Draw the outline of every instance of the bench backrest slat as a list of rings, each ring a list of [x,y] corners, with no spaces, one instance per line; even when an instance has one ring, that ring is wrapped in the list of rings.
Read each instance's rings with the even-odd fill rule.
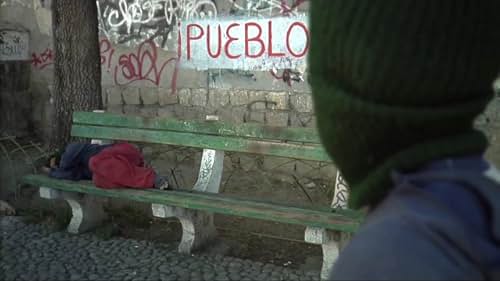
[[[105,126],[98,126],[73,124],[72,131],[73,136],[89,138],[133,141],[185,146],[228,151],[242,152],[293,158],[328,162],[330,159],[321,145],[315,144],[290,143],[266,141],[261,140],[230,137],[184,132],[132,128]]]
[[[184,132],[199,134],[224,136],[229,137],[251,138],[267,140],[321,144],[317,131],[311,128],[288,128],[258,125],[259,124],[231,124],[219,121],[186,121],[169,118],[152,118],[137,116],[132,116],[108,113],[79,112],[75,112],[73,116],[73,123],[81,125],[105,126],[144,129],[161,130]]]

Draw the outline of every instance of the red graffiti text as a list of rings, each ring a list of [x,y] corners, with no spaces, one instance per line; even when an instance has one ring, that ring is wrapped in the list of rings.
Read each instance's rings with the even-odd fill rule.
[[[117,85],[126,85],[136,81],[144,80],[149,81],[158,86],[160,84],[162,72],[169,63],[175,63],[176,58],[171,58],[162,63],[158,63],[157,47],[153,42],[148,40],[140,45],[136,52],[121,55],[118,59],[118,65],[115,66],[114,73],[114,80]]]
[[[102,66],[102,70],[111,74],[116,85],[127,85],[137,81],[148,81],[158,86],[161,81],[163,72],[167,65],[171,63],[175,65],[171,80],[172,93],[175,93],[178,69],[177,58],[171,58],[159,63],[157,46],[150,40],[144,42],[138,46],[137,50],[120,55],[115,61],[115,50],[109,40],[105,38],[100,40],[100,61]]]
[[[260,22],[249,22],[241,23],[237,22],[226,25],[214,23],[211,27],[210,23],[203,26],[196,23],[187,24],[185,28],[186,40],[185,48],[187,61],[191,60],[193,56],[193,49],[201,45],[194,46],[196,41],[203,42],[201,46],[211,58],[216,59],[223,57],[231,59],[255,58],[290,57],[299,59],[305,57],[309,48],[309,44],[310,36],[308,27],[302,21],[295,21],[289,24],[286,30],[285,34],[275,34],[273,27],[273,21],[269,20],[264,24]],[[297,50],[292,47],[292,42],[296,36],[297,32],[305,37],[305,41],[301,49]],[[231,46],[241,44],[236,41],[243,42],[244,51],[239,53],[235,52]],[[278,52],[272,47],[277,43],[286,46],[286,52]],[[252,53],[250,49],[251,45],[258,45],[258,48],[254,48]],[[254,35],[250,35],[250,30],[253,30]],[[213,50],[211,46],[217,46]]]
[[[54,57],[53,50],[49,48],[45,49],[42,53],[32,53],[32,58],[31,62],[33,66],[35,68],[40,70],[44,68],[49,65],[53,64],[54,62]]]

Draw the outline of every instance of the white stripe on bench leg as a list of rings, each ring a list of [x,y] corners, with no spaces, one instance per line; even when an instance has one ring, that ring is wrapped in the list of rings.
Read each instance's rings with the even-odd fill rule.
[[[195,190],[204,192],[219,193],[219,190],[223,171],[224,151],[220,151],[209,149],[204,149],[203,152],[199,170],[198,178],[193,188]],[[207,115],[206,118],[207,122],[214,121],[218,121],[219,117],[215,115]]]
[[[71,209],[72,215],[71,221],[68,225],[67,230],[70,233],[76,234],[88,231],[100,225],[107,217],[107,216],[103,209],[101,199],[88,195],[80,195],[73,193],[69,193],[46,187],[40,187],[40,197],[47,199],[62,199],[67,201]]]
[[[159,204],[152,204],[153,216],[164,218],[174,217],[178,218],[181,223],[183,230],[181,242],[179,243],[178,250],[181,253],[190,253],[204,247],[216,238],[217,232],[213,223],[213,214],[184,208],[167,206]]]
[[[219,151],[208,149],[204,149],[203,152],[197,181],[194,186],[193,189],[198,191],[215,193],[219,193],[219,190],[223,171],[224,151]]]
[[[331,204],[331,208],[336,209],[344,209],[348,207],[349,189],[347,184],[345,180],[341,175],[339,171],[337,169],[336,179],[335,183],[334,196]]]

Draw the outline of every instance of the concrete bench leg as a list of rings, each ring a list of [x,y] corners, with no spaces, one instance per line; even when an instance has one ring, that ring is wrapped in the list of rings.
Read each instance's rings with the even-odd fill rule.
[[[329,276],[337,260],[341,250],[342,250],[351,238],[351,234],[332,231],[317,227],[307,227],[305,233],[305,241],[309,243],[320,245],[322,246],[323,258],[323,262],[321,272],[321,280],[327,280],[331,279]],[[339,171],[337,171],[335,188],[334,193],[334,197],[331,204],[331,209],[343,209],[347,208],[349,195],[349,188],[347,183],[343,178]]]
[[[338,258],[340,252],[347,243],[350,238],[349,234],[337,232],[329,231],[325,229],[316,227],[307,227],[305,233],[305,242],[320,245],[322,246],[323,256],[323,262],[321,272],[321,280],[327,280],[331,279],[329,276],[335,263]]]
[[[154,216],[162,218],[175,217],[180,220],[183,229],[182,238],[177,251],[184,253],[190,253],[204,247],[213,241],[217,237],[217,232],[214,223],[213,213],[177,207],[158,204],[152,204],[152,212]],[[202,156],[198,178],[193,188],[194,190],[202,192],[218,193],[222,176],[224,155],[224,151],[205,149]]]
[[[176,207],[167,206],[159,204],[152,204],[153,215],[156,217],[165,218],[174,217],[178,218],[182,226],[182,236],[181,241],[178,247],[178,252],[188,254],[202,248],[214,240],[217,236],[217,232],[213,222],[213,215],[210,213]]]
[[[73,193],[64,192],[55,189],[44,187],[40,187],[40,197],[47,199],[65,199],[71,208],[72,214],[72,218],[67,228],[67,232],[75,234],[82,233],[92,229],[102,224],[102,223],[107,217],[107,216],[103,209],[102,201],[99,199],[90,195],[81,195]]]

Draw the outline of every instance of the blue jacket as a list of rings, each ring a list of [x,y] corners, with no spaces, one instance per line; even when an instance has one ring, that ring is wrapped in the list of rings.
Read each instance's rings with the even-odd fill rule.
[[[55,178],[79,181],[78,180],[92,180],[92,174],[88,165],[90,158],[111,145],[103,145],[83,143],[71,143],[67,145],[59,163],[58,168],[52,169],[48,176]]]
[[[414,173],[408,174],[394,173],[393,178],[395,188],[379,206],[371,212],[363,226],[341,253],[331,275],[331,279],[340,280],[500,280],[500,174],[480,156],[472,156],[434,162]]]

